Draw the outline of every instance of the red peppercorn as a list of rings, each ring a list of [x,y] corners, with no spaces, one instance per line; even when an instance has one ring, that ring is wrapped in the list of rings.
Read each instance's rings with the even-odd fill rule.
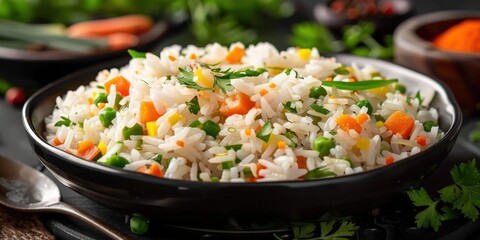
[[[21,88],[17,87],[13,87],[9,89],[8,89],[5,95],[6,102],[12,105],[17,106],[21,105],[25,102],[26,98],[26,96],[25,91]]]

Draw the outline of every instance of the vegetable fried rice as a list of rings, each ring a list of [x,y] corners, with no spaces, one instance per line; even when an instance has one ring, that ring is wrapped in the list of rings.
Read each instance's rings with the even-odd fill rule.
[[[437,142],[443,135],[438,126],[438,111],[428,106],[434,92],[411,92],[394,76],[385,76],[373,66],[354,63],[348,66],[323,56],[315,49],[290,48],[281,52],[268,43],[246,46],[238,42],[228,47],[214,43],[202,48],[190,45],[184,48],[177,45],[164,48],[159,54],[129,51],[132,57],[128,65],[99,72],[95,80],[57,98],[55,110],[46,120],[47,141],[56,147],[89,161],[165,178],[210,182],[240,182],[315,179],[351,174],[394,163],[419,152]]]

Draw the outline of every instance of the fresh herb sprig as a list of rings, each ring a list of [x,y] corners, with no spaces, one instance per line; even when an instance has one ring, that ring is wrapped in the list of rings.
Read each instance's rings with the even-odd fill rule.
[[[351,238],[356,232],[360,228],[356,224],[352,222],[347,219],[342,219],[340,220],[324,221],[317,223],[311,223],[297,224],[292,227],[293,235],[293,239],[298,240],[347,240]],[[278,239],[282,239],[276,235],[274,236]]]
[[[476,160],[472,160],[455,166],[451,169],[450,173],[454,183],[443,188],[438,191],[440,197],[432,199],[424,188],[416,190],[411,190],[407,192],[408,195],[413,204],[418,207],[427,207],[415,215],[416,223],[418,228],[432,228],[437,232],[444,221],[454,218],[458,212],[466,218],[474,221],[478,220],[480,207],[480,172],[476,164]],[[439,212],[438,208],[442,206]]]
[[[336,87],[337,89],[346,90],[366,90],[385,86],[394,83],[398,81],[397,79],[391,79],[387,80],[367,80],[355,82],[332,81],[323,81],[322,84],[323,86],[332,87]]]
[[[255,77],[267,71],[267,70],[263,68],[253,69],[247,69],[236,71],[229,69],[223,70],[223,71],[219,68],[214,68],[208,67],[212,72],[214,76],[214,87],[210,88],[203,87],[197,84],[194,80],[194,73],[189,65],[184,68],[179,68],[180,73],[177,78],[180,83],[194,89],[201,90],[215,90],[215,87],[217,87],[224,93],[234,90],[230,80],[234,79],[248,77]]]

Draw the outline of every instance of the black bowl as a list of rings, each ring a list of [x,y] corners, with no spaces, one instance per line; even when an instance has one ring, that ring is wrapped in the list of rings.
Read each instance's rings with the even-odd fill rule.
[[[337,211],[354,211],[367,210],[385,203],[394,195],[404,190],[422,176],[429,173],[444,160],[456,141],[462,121],[462,114],[451,92],[445,85],[425,76],[391,63],[378,60],[345,55],[336,55],[338,61],[348,64],[352,62],[374,65],[387,76],[395,76],[413,92],[428,88],[437,92],[431,104],[439,110],[439,124],[445,135],[440,141],[424,151],[388,166],[352,175],[309,181],[292,181],[249,183],[213,183],[176,180],[152,177],[147,175],[102,165],[82,159],[49,145],[44,137],[44,118],[53,112],[56,96],[65,94],[69,90],[93,80],[99,70],[125,64],[126,60],[96,66],[65,77],[39,90],[28,100],[23,109],[23,121],[30,142],[41,162],[66,186],[95,201],[127,213],[141,213],[151,217],[163,219],[169,223],[192,227],[232,229],[244,229],[267,228],[291,221],[315,219],[327,212]]]
[[[16,86],[33,89],[38,89],[46,84],[72,72],[95,64],[109,60],[128,56],[126,49],[112,49],[96,51],[91,53],[81,53],[53,50],[38,51],[0,47],[0,78],[5,79]],[[139,41],[137,45],[130,48],[140,51],[147,51],[154,47],[158,42],[167,32],[171,24],[165,21],[157,21],[149,31],[139,35]]]

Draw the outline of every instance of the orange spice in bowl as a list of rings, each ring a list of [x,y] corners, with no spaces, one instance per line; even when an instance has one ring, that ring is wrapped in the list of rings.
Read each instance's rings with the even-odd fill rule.
[[[449,28],[445,31],[439,35],[433,40],[433,44],[438,48],[443,50],[450,51],[472,53],[480,53],[480,19],[475,20],[465,20]]]

